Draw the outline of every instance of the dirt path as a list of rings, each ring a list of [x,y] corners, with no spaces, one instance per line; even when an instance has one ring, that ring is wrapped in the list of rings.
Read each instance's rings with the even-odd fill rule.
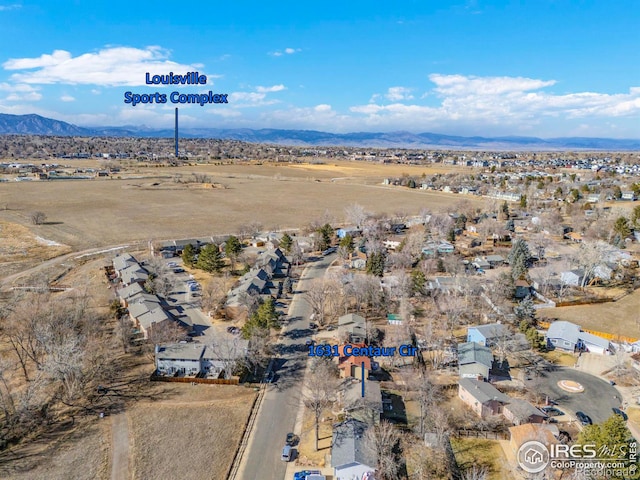
[[[111,480],[127,480],[130,478],[129,459],[129,433],[127,415],[123,412],[112,416],[112,451]]]

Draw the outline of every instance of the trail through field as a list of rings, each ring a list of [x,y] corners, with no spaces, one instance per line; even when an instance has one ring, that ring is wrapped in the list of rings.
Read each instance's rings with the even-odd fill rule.
[[[111,480],[126,480],[130,478],[129,467],[129,433],[127,417],[125,412],[121,412],[111,417],[112,421],[112,455]]]

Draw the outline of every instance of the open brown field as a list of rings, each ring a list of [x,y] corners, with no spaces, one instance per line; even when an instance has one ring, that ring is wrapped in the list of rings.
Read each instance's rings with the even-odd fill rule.
[[[110,478],[109,451],[110,431],[108,425],[108,420],[96,420],[88,425],[79,426],[68,434],[63,435],[54,442],[42,446],[42,442],[35,442],[24,448],[20,449],[15,457],[10,454],[0,462],[0,478],[8,480],[82,480],[89,479],[104,480]]]
[[[167,387],[174,392],[169,399],[152,403],[139,403],[127,412],[131,439],[130,464],[134,479],[165,479],[174,478],[199,480],[204,478],[218,480],[225,479],[244,430],[255,395],[254,391],[245,387],[206,385],[175,384]]]
[[[407,171],[413,167],[393,165],[370,165],[381,170],[380,176],[375,175],[376,185],[366,184],[369,165],[356,163],[355,172],[329,166],[210,165],[169,169],[172,175],[179,173],[186,177],[195,171],[211,174],[214,182],[224,184],[226,188],[192,188],[173,182],[167,173],[155,179],[147,175],[163,172],[143,168],[145,178],[101,180],[36,182],[13,182],[4,184],[0,193],[0,203],[9,209],[0,211],[0,220],[30,225],[29,215],[38,209],[46,214],[50,224],[30,227],[37,235],[71,246],[76,249],[120,244],[127,242],[233,233],[240,225],[258,221],[266,228],[297,228],[330,211],[338,222],[343,221],[345,206],[358,202],[371,212],[392,214],[398,211],[416,214],[425,207],[437,211],[464,199],[482,204],[483,198],[379,185],[384,176],[392,176],[396,170]],[[347,172],[349,180],[331,182],[331,178],[344,177]],[[387,168],[386,175],[381,174]]]
[[[640,289],[615,302],[587,305],[573,306],[538,310],[538,315],[541,319],[554,318],[573,322],[584,328],[612,334],[636,338],[640,338],[640,313],[637,308],[640,303]]]

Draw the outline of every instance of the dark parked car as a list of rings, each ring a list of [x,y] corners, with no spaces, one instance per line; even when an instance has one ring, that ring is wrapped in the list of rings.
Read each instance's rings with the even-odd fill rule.
[[[576,411],[576,416],[582,425],[591,425],[593,424],[592,420],[589,416],[584,413],[580,411],[578,411],[577,413]]]
[[[564,412],[563,412],[557,408],[552,406],[545,406],[541,408],[542,413],[543,412],[550,417],[564,415]]]
[[[613,408],[612,409],[613,413],[620,416],[626,421],[628,420],[628,417],[626,413],[620,409],[615,407]]]
[[[294,433],[288,433],[286,436],[286,444],[292,446],[295,444],[296,437]]]

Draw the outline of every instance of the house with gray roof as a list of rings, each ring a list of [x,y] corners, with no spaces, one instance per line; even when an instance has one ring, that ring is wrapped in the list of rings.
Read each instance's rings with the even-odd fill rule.
[[[370,425],[378,424],[383,410],[381,390],[379,382],[364,380],[360,380],[350,377],[345,380],[341,393],[343,409],[347,417],[361,421]],[[364,398],[362,395],[362,382],[365,381]]]
[[[458,344],[458,356],[459,374],[461,378],[475,378],[488,379],[490,370],[493,364],[493,355],[491,349],[476,342],[466,342]]]
[[[129,266],[124,269],[119,271],[119,275],[124,286],[128,286],[134,283],[138,283],[142,284],[147,281],[149,275],[145,268],[138,264],[134,264]]]
[[[377,461],[377,457],[374,451],[366,445],[365,437],[365,433],[368,427],[365,423],[355,419],[351,419],[333,426],[333,435],[331,453],[331,465],[334,470],[334,474],[333,478],[336,480],[349,480],[362,478],[366,475],[373,475],[376,469]]]
[[[117,294],[123,307],[127,307],[129,300],[133,297],[141,293],[145,292],[142,286],[138,283],[134,283],[130,285],[117,290]]]
[[[577,325],[567,321],[554,321],[549,328],[546,336],[548,345],[565,351],[574,352],[578,346],[580,337],[580,327]]]
[[[512,399],[499,391],[492,385],[483,381],[469,378],[461,378],[459,382],[459,398],[475,412],[479,416],[482,418],[503,413],[504,406],[510,403]]]
[[[527,423],[543,423],[548,417],[546,414],[524,399],[511,398],[509,404],[505,405],[503,411],[504,416],[515,425],[521,425]]]
[[[124,269],[133,265],[139,265],[139,262],[131,254],[127,253],[123,253],[115,256],[113,260],[113,265],[115,270],[119,272]]]
[[[504,324],[496,323],[488,324],[471,327],[468,327],[467,338],[467,342],[476,342],[481,345],[489,347],[495,345],[498,340],[505,337],[510,333],[508,329]]]
[[[338,334],[340,339],[344,339],[346,338],[349,343],[364,343],[366,339],[366,319],[358,314],[350,314],[344,315],[338,318]]]

